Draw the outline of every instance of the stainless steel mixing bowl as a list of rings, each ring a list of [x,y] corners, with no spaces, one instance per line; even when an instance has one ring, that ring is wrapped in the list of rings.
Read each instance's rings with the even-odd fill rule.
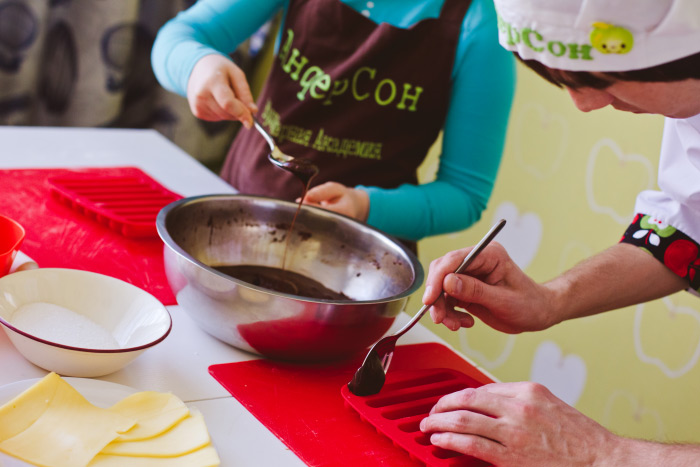
[[[289,228],[297,208],[295,203],[270,198],[242,195],[208,195],[181,199],[163,208],[157,218],[157,230],[164,243],[164,257],[167,276],[179,304],[198,325],[211,335],[238,348],[272,358],[301,361],[319,361],[345,358],[365,349],[384,334],[404,307],[409,297],[422,283],[425,274],[416,256],[397,241],[375,229],[344,216],[322,209],[305,206],[300,211],[289,241],[285,268],[315,280],[334,291],[342,292],[353,300],[331,300],[315,299],[282,293],[259,287],[226,275],[213,268],[219,266],[250,265],[280,268]]]

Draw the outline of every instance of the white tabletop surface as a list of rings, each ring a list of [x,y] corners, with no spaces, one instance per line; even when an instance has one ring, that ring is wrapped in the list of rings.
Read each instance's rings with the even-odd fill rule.
[[[223,466],[295,466],[306,465],[222,387],[207,371],[212,364],[250,360],[257,357],[221,342],[202,331],[178,306],[168,306],[173,320],[172,332],[163,342],[145,352],[124,369],[98,379],[126,385],[136,389],[171,392],[202,412]],[[234,192],[233,188],[154,130],[131,130],[68,128],[0,127],[0,168],[49,168],[127,166],[139,167],[168,188],[185,196]],[[47,372],[28,362],[17,352],[4,333],[0,333],[0,386],[26,379],[43,377]],[[444,342],[419,323],[413,330],[402,338],[401,343]],[[389,332],[393,332],[408,321],[408,314],[402,313]]]

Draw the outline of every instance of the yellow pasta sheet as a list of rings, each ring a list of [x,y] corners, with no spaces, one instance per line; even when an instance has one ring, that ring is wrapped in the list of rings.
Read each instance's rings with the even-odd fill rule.
[[[70,385],[54,373],[51,373],[26,391],[0,408],[0,451],[36,465],[51,467],[77,467],[87,465],[106,445],[133,426],[136,420],[114,412],[94,406]]]
[[[122,415],[137,419],[137,423],[127,432],[120,435],[114,442],[145,440],[154,437],[168,430],[189,415],[189,409],[181,400],[172,394],[152,391],[144,391],[128,396],[112,406],[109,410]]]
[[[203,416],[198,412],[191,412],[181,400],[172,394],[147,391],[136,393],[121,400],[108,409],[99,408],[93,405],[58,375],[52,373],[0,408],[0,451],[38,466],[55,467],[212,467],[221,464],[218,455],[212,444]]]
[[[182,456],[165,458],[163,457],[127,457],[103,454],[99,454],[89,465],[89,467],[192,467],[214,467],[220,465],[220,460],[216,451],[212,445],[207,446]]]
[[[157,457],[173,457],[183,455],[201,448],[211,442],[202,414],[194,412],[171,428],[157,436],[137,441],[113,442],[106,446],[101,452],[105,454],[114,454],[124,456]]]

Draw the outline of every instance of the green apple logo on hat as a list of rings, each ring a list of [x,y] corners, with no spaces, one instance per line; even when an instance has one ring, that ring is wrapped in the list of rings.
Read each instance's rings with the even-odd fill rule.
[[[592,24],[593,30],[590,35],[591,44],[597,50],[605,54],[609,54],[613,53],[620,54],[626,54],[632,49],[634,42],[633,35],[625,28],[601,22],[596,22]]]

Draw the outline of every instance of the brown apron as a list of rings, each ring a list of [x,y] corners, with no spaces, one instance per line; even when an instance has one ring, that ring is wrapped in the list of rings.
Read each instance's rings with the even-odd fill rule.
[[[282,30],[279,50],[258,101],[260,119],[285,154],[309,159],[321,169],[311,186],[334,180],[350,187],[361,185],[395,188],[404,183],[417,183],[416,171],[443,126],[448,108],[454,59],[462,23],[471,0],[445,0],[439,18],[424,20],[405,30],[385,23],[377,24],[338,0],[291,0]],[[220,175],[241,192],[292,200],[301,195],[303,186],[293,175],[271,164],[267,159],[269,148],[258,132],[241,130],[231,148]]]

